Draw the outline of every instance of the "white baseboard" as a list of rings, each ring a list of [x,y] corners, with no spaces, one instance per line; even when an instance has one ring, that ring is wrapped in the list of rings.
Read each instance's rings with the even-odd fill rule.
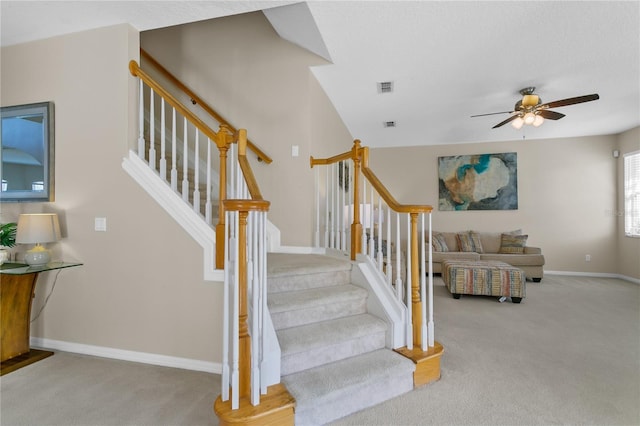
[[[222,374],[222,365],[219,363],[148,353],[75,343],[34,337],[30,337],[30,342],[31,346],[42,348],[93,356],[161,366],[218,374]]]
[[[551,271],[545,270],[544,274],[552,275],[571,276],[596,277],[594,278],[613,278],[620,279],[634,283],[640,285],[640,279],[635,278],[627,276],[621,274],[611,273],[580,272],[570,271]]]

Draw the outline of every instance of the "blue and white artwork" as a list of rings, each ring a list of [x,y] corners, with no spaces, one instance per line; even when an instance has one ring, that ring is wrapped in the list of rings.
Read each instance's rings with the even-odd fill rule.
[[[473,210],[518,210],[517,177],[517,152],[510,153],[450,156],[438,158],[439,194],[439,210],[444,211]]]

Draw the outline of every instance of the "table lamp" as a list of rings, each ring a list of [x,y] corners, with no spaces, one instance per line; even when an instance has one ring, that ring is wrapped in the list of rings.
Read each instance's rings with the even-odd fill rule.
[[[49,213],[41,214],[22,214],[19,216],[16,236],[16,243],[27,244],[35,244],[35,247],[27,251],[25,255],[25,262],[30,265],[42,265],[47,264],[50,260],[50,255],[49,250],[45,249],[41,244],[57,241],[61,236],[58,218],[57,214]]]

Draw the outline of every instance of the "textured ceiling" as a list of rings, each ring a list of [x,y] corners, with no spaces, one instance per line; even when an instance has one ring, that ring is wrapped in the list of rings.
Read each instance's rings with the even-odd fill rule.
[[[333,64],[315,67],[313,71],[354,137],[373,147],[417,145],[566,137],[620,133],[640,124],[640,1],[526,1],[375,1],[317,1],[305,2],[248,1],[16,2],[3,0],[0,4],[2,45],[9,45],[70,32],[127,22],[140,31],[285,5],[264,12],[280,35],[330,60]],[[601,95],[598,101],[558,108],[566,117],[557,121],[547,120],[539,129],[527,125],[519,132],[508,125],[492,130],[493,125],[507,118],[509,114],[470,118],[474,114],[511,110],[519,97],[518,90],[533,85],[544,102],[595,93]],[[394,93],[378,94],[376,84],[381,81],[393,81]],[[383,128],[383,122],[396,121],[396,128]]]

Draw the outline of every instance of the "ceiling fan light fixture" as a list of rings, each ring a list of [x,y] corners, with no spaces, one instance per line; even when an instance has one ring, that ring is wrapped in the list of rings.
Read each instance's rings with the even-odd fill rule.
[[[522,101],[522,105],[526,107],[531,107],[536,106],[539,102],[539,96],[534,94],[526,94],[528,95],[524,95]]]
[[[530,125],[531,125],[534,123],[536,115],[532,112],[528,112],[524,115],[523,119],[525,124]]]
[[[544,120],[544,117],[540,115],[536,114],[535,119],[533,123],[533,124],[534,127],[538,127],[543,124]]]
[[[522,128],[524,124],[524,121],[522,117],[518,116],[517,118],[512,121],[511,122],[512,127],[518,130]]]

